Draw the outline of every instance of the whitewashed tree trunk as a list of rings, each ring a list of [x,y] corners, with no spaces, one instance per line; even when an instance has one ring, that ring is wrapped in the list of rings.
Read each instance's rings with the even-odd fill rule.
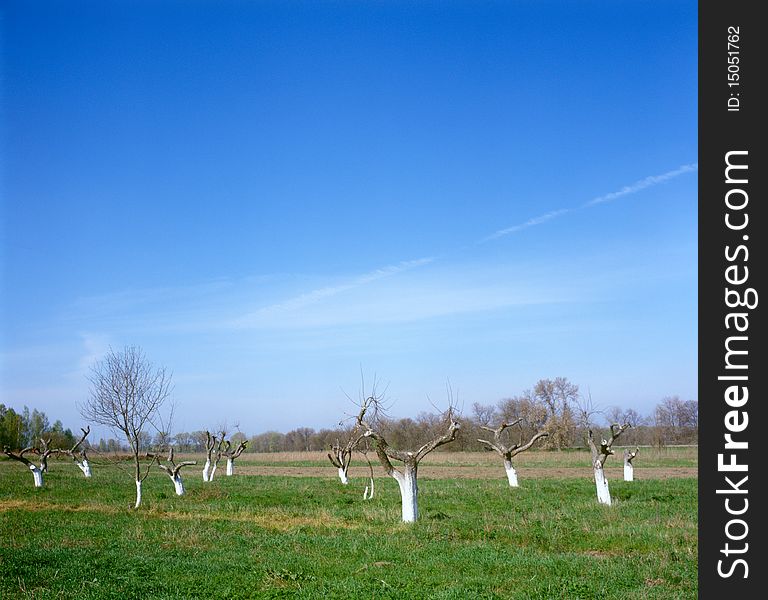
[[[151,455],[158,463],[159,468],[165,472],[173,483],[176,495],[180,496],[184,495],[185,491],[181,474],[181,470],[183,467],[196,465],[196,461],[186,461],[176,464],[174,460],[174,448],[170,446],[166,464],[160,464],[159,461],[158,454]]]
[[[610,506],[612,503],[607,480],[604,470],[604,465],[607,458],[614,453],[612,446],[615,441],[625,430],[631,426],[628,421],[622,425],[615,423],[610,425],[611,436],[607,439],[601,439],[599,449],[594,440],[593,431],[589,428],[587,441],[591,452],[598,502]]]
[[[228,476],[234,476],[234,462],[243,452],[247,445],[247,440],[242,440],[234,450],[232,450],[231,441],[227,440],[224,443],[225,449],[220,452],[219,456],[223,455],[227,459],[226,474]],[[223,438],[223,432],[222,434],[222,440]]]
[[[87,459],[85,459],[81,462],[76,462],[78,467],[83,473],[86,478],[90,478],[92,475],[90,465]]]
[[[494,433],[494,440],[487,440],[478,438],[479,442],[483,443],[486,447],[495,451],[503,458],[505,470],[507,475],[509,486],[515,488],[519,487],[517,473],[512,463],[512,458],[518,454],[531,448],[536,441],[549,435],[549,433],[545,431],[536,432],[529,441],[523,444],[521,435],[519,443],[513,443],[510,445],[502,440],[502,435],[508,428],[513,427],[522,421],[522,419],[518,419],[510,423],[504,422],[496,428],[488,426],[482,426],[480,428]]]
[[[77,451],[82,446],[90,431],[90,425],[86,428],[80,428],[83,433],[80,439],[76,442],[70,450],[64,452],[70,456],[76,465],[82,472],[85,478],[91,478],[91,469],[87,457],[87,448]]]
[[[135,481],[136,487],[136,499],[135,508],[139,508],[142,498],[142,481],[138,480]]]
[[[219,440],[216,436],[212,436],[209,431],[206,431],[206,444],[207,456],[203,471],[203,482],[209,482],[213,480],[213,475],[215,471],[217,462],[221,455],[220,453],[223,442],[223,438]],[[214,455],[216,456],[215,460],[211,460]],[[217,439],[218,441],[218,449],[216,449]]]
[[[624,480],[630,482],[634,480],[634,468],[632,464],[633,459],[636,457],[639,450],[639,445],[634,452],[628,449],[624,449]]]
[[[342,484],[347,485],[349,482],[345,469],[342,467],[343,468],[338,468],[338,473],[340,480]]]
[[[34,465],[30,465],[29,467],[33,475],[34,481],[34,488],[42,488],[44,484],[43,477],[43,471],[38,467]]]
[[[371,476],[370,481],[370,485],[365,486],[364,494],[363,498],[366,500],[371,499],[374,497],[374,480]]]
[[[401,495],[402,513],[402,522],[415,522],[418,518],[418,499],[417,470],[415,465],[410,465],[406,464],[402,473],[396,470],[392,474],[398,483]]]
[[[510,460],[505,460],[504,465],[508,479],[509,485],[511,487],[519,487],[517,473],[515,469]]]
[[[611,498],[607,479],[603,468],[595,466],[594,471],[594,477],[595,479],[598,502],[611,506]]]
[[[444,423],[446,427],[445,432],[441,434],[436,434],[416,451],[409,451],[395,450],[388,445],[384,437],[363,420],[367,410],[372,406],[378,408],[379,400],[374,393],[363,401],[357,421],[363,432],[363,437],[369,437],[375,440],[375,450],[380,462],[386,473],[397,481],[401,495],[402,521],[407,523],[414,522],[418,519],[418,496],[417,471],[419,462],[428,454],[437,448],[455,440],[460,424],[453,417],[453,404],[443,415]],[[393,467],[390,458],[400,461],[403,465],[402,473]]]

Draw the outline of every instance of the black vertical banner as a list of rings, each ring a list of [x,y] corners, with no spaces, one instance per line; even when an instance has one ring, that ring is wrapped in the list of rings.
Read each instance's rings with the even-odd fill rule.
[[[766,415],[768,363],[765,359],[765,312],[768,306],[768,288],[764,285],[768,262],[765,238],[768,230],[764,207],[768,174],[764,112],[768,109],[766,97],[766,26],[758,14],[762,3],[733,0],[699,2],[699,404],[700,408],[699,471],[699,588],[700,598],[765,598],[768,591],[768,538],[761,515],[767,508],[765,455],[768,445],[768,423]]]

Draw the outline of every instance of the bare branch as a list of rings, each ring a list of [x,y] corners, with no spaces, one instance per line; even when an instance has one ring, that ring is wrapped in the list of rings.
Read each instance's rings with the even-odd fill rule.
[[[425,443],[416,453],[416,461],[418,462],[425,456],[437,448],[454,440],[460,428],[459,422],[452,419],[447,431],[442,435]]]
[[[80,428],[83,434],[80,438],[67,453],[71,456],[74,455],[77,450],[83,443],[89,434],[90,432],[90,425],[86,429]],[[81,451],[85,453],[85,450]]]
[[[504,422],[495,428],[483,426],[481,428],[494,433],[494,440],[492,441],[477,438],[479,442],[484,444],[489,448],[494,450],[507,460],[518,454],[531,448],[536,441],[550,434],[547,432],[536,432],[527,443],[523,444],[522,439],[516,444],[508,445],[503,442],[502,435],[505,430],[521,423],[523,419],[519,418],[510,423]]]
[[[602,468],[610,455],[614,454],[612,446],[616,439],[627,429],[631,426],[628,422],[622,425],[615,423],[610,425],[611,435],[609,439],[602,439],[600,443],[600,448],[598,449],[594,441],[591,428],[588,433],[588,443],[591,451],[593,464],[595,468]]]
[[[3,451],[8,457],[14,460],[21,462],[26,465],[30,467],[36,466],[29,460],[24,456],[25,453],[30,452],[35,448],[31,447],[27,447],[22,450],[17,454],[13,453],[7,446],[4,446]]]

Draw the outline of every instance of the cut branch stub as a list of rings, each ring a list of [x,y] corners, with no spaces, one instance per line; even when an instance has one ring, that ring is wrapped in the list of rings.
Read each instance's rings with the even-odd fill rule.
[[[613,444],[622,433],[631,426],[628,422],[622,425],[615,423],[610,425],[611,435],[609,439],[602,439],[600,443],[600,448],[598,449],[594,441],[592,429],[588,433],[588,443],[591,451],[593,464],[596,468],[602,468],[608,456],[614,454],[612,447]]]
[[[624,458],[625,464],[631,464],[633,459],[634,459],[639,451],[639,446],[633,451],[629,450],[628,448],[624,450]]]

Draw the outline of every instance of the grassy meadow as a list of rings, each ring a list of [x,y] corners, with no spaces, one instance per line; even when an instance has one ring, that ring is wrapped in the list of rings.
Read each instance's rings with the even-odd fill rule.
[[[198,466],[183,470],[187,495],[176,498],[170,480],[156,468],[145,482],[143,507],[132,511],[135,490],[129,468],[95,457],[93,478],[87,480],[70,461],[52,461],[44,489],[33,489],[31,473],[18,463],[0,459],[0,598],[359,598],[668,599],[697,597],[697,511],[696,448],[642,450],[635,462],[636,482],[622,482],[620,450],[608,472],[614,506],[598,506],[587,452],[531,452],[519,456],[520,489],[509,489],[499,458],[489,454],[433,453],[420,469],[419,522],[407,525],[400,522],[399,492],[393,479],[377,477],[375,499],[363,501],[366,465],[356,461],[349,486],[341,486],[330,463],[319,453],[241,456],[235,477],[225,477],[222,460],[214,482],[203,483]]]

